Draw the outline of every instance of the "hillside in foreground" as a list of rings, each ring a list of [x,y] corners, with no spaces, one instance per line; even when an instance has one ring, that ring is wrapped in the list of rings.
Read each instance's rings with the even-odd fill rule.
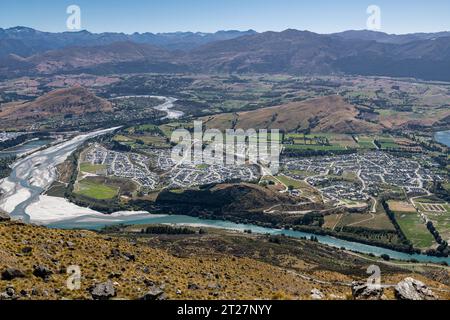
[[[310,299],[319,297],[323,299],[352,299],[351,281],[367,278],[366,268],[374,262],[369,259],[320,245],[312,241],[243,234],[214,230],[198,233],[153,235],[142,226],[111,230],[107,233],[96,233],[88,231],[63,231],[11,222],[1,222],[0,227],[0,269],[2,276],[0,283],[0,298],[25,299],[90,299],[94,298],[138,299],[144,297],[152,299]],[[448,271],[439,267],[414,266],[407,264],[399,266],[385,264],[381,267],[385,283],[396,283],[409,276],[424,282],[433,289],[440,299],[449,299],[449,293],[438,290],[448,290]],[[81,289],[72,291],[65,286],[68,278],[67,270],[72,264],[81,267]],[[385,289],[383,298],[394,299],[394,293],[392,289]]]

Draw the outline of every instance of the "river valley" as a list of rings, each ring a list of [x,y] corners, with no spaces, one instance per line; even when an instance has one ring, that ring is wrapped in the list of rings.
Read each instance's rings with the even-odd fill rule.
[[[120,224],[162,224],[194,226],[229,229],[239,231],[250,230],[255,233],[264,234],[284,235],[296,238],[311,237],[313,234],[303,232],[260,227],[255,225],[241,224],[218,220],[204,220],[188,216],[172,215],[155,215],[145,212],[118,212],[111,215],[105,215],[88,208],[83,208],[70,203],[66,199],[46,196],[41,194],[52,184],[56,177],[56,166],[64,161],[82,144],[92,138],[117,130],[119,128],[111,128],[80,135],[70,140],[34,153],[18,161],[13,165],[11,175],[0,182],[0,188],[3,192],[0,202],[0,208],[10,214],[12,218],[48,226],[53,228],[74,229],[89,229],[98,230],[107,225]],[[316,236],[319,242],[330,246],[378,256],[385,254],[395,259],[402,260],[414,260],[424,262],[440,263],[445,262],[450,264],[450,258],[440,258],[419,254],[411,255],[374,246],[339,239],[329,236]],[[159,106],[159,110],[167,111],[169,118],[177,118],[182,116],[181,112],[169,110],[175,100],[168,99],[163,105]]]

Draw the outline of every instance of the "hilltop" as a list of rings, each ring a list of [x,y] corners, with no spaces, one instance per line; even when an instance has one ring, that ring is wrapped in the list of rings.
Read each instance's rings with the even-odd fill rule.
[[[86,88],[79,86],[75,86],[67,88],[54,90],[39,97],[32,101],[19,101],[5,104],[0,107],[0,124],[5,128],[32,128],[32,130],[45,129],[60,129],[69,130],[74,129],[78,130],[82,129],[91,130],[100,127],[126,123],[128,121],[135,121],[144,118],[150,121],[156,118],[161,117],[163,113],[152,108],[162,102],[158,99],[150,99],[144,107],[124,106],[117,103],[113,104],[109,101],[99,97]]]
[[[245,183],[241,183],[229,184],[225,183],[212,186],[209,186],[198,189],[189,189],[181,191],[162,191],[157,197],[154,203],[137,201],[133,203],[139,206],[137,208],[165,213],[180,214],[228,220],[245,223],[251,221],[251,222],[269,225],[277,225],[283,222],[287,223],[297,219],[301,219],[304,216],[291,214],[290,216],[286,216],[277,212],[267,212],[269,208],[277,207],[281,204],[294,206],[299,202],[308,200],[301,198],[295,198],[287,194],[280,193],[279,190],[268,188],[253,184]]]
[[[342,97],[336,95],[312,99],[300,102],[292,102],[284,105],[231,114],[222,114],[203,118],[209,128],[213,128],[226,129],[231,127],[245,129],[253,128],[256,129],[280,129],[286,132],[311,130],[313,132],[356,133],[371,133],[381,131],[381,126],[364,120],[358,119],[359,112],[355,106],[345,102]]]
[[[54,90],[42,96],[31,102],[6,104],[0,112],[2,121],[11,121],[17,119],[34,119],[47,118],[55,116],[80,115],[92,112],[107,112],[112,111],[112,107],[109,102],[92,94],[90,91],[82,87],[73,87],[71,88]]]

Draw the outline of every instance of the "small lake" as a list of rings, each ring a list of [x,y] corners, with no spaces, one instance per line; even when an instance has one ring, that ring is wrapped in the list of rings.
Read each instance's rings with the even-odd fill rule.
[[[448,131],[437,132],[435,135],[435,139],[436,141],[449,147],[450,147],[450,130]]]
[[[10,148],[6,150],[0,151],[0,158],[4,158],[18,156],[20,155],[42,147],[50,143],[55,140],[49,139],[40,139],[38,140],[33,140],[26,142],[23,144]]]

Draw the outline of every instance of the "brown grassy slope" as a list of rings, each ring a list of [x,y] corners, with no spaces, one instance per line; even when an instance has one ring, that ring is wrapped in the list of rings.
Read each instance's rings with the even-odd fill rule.
[[[447,289],[447,292],[435,290],[441,299],[450,298],[450,291],[448,291],[450,283],[450,269],[442,267],[425,267],[421,265],[381,261],[373,258],[366,258],[359,255],[336,249],[310,241],[299,240],[286,237],[277,237],[266,235],[242,234],[221,230],[208,229],[208,234],[201,237],[194,235],[182,236],[151,236],[149,242],[153,246],[166,249],[178,256],[195,256],[205,254],[225,253],[240,257],[248,257],[295,272],[299,275],[308,277],[328,283],[340,283],[345,286],[353,281],[367,279],[367,268],[374,264],[380,266],[382,273],[382,284],[395,284],[407,277],[412,277],[421,281],[434,288]],[[332,298],[333,292],[338,285],[330,285],[321,288],[328,298]],[[393,289],[391,288],[385,291],[387,298],[393,298]],[[139,231],[136,226],[129,226],[127,230]]]
[[[356,270],[364,277],[365,266],[373,263],[361,261],[342,252],[336,254],[329,248],[307,241],[298,241],[293,247],[280,246],[266,241],[262,242],[250,235],[212,234],[187,236],[186,240],[178,243],[176,238],[182,239],[186,236],[174,236],[166,242],[160,238],[149,238],[143,235],[102,235],[86,231],[65,231],[8,222],[0,224],[0,272],[7,266],[20,268],[27,277],[10,281],[0,280],[0,292],[12,285],[17,293],[25,290],[29,296],[22,299],[90,299],[88,288],[111,277],[119,299],[137,299],[148,290],[146,282],[153,281],[158,287],[163,285],[165,294],[171,299],[269,299],[276,298],[309,299],[311,289],[316,288],[325,293],[327,299],[346,298],[350,293],[350,288],[341,285],[315,283],[301,277],[306,274],[328,282],[339,281],[350,282],[355,278],[342,270]],[[81,290],[72,291],[66,288],[67,275],[65,269],[71,265],[79,265],[82,273]],[[33,265],[43,265],[55,272],[47,282],[32,275]],[[383,269],[388,275],[386,281],[394,283],[412,274]],[[413,276],[433,287],[445,287],[434,281],[419,275]],[[125,259],[123,253],[134,254],[135,261]],[[121,255],[112,258],[112,249],[118,249]],[[198,289],[188,289],[189,284],[196,284]],[[32,249],[29,254],[23,249],[28,247]],[[175,249],[172,245],[179,245],[183,248]],[[443,294],[440,298],[449,298]]]
[[[247,258],[236,258],[229,255],[199,256],[179,258],[161,249],[155,249],[141,243],[135,245],[126,239],[117,237],[110,238],[86,231],[62,231],[11,223],[1,223],[0,228],[1,241],[0,250],[0,267],[2,271],[8,266],[22,269],[26,274],[27,278],[10,281],[0,281],[0,291],[3,292],[8,285],[13,285],[17,293],[24,289],[29,294],[34,288],[38,293],[30,298],[37,299],[51,299],[70,298],[89,299],[90,295],[87,289],[96,283],[106,281],[111,274],[120,275],[113,279],[117,293],[117,298],[136,299],[143,295],[147,288],[145,280],[152,281],[158,285],[163,285],[168,298],[177,299],[203,299],[214,298],[213,294],[217,292],[217,298],[230,299],[252,299],[256,298],[269,299],[276,297],[303,298],[309,297],[312,286],[305,280],[277,267]],[[81,291],[71,291],[66,288],[67,275],[64,269],[71,265],[80,265],[83,277]],[[44,265],[54,272],[48,283],[32,275],[32,269],[35,264]],[[123,257],[113,258],[109,257],[113,248],[119,249],[123,253],[130,253],[136,255],[136,261],[126,261]],[[337,288],[335,292],[342,295],[349,291],[344,288]],[[188,284],[196,284],[200,289],[188,290]],[[32,252],[28,254],[21,251],[26,247],[32,247]],[[67,246],[70,241],[73,248]],[[181,290],[181,294],[176,294],[177,290]],[[220,283],[220,288],[215,287]]]
[[[105,112],[112,111],[112,106],[108,101],[98,97],[85,88],[77,86],[71,88],[55,90],[47,94],[40,97],[33,101],[20,104],[16,103],[5,106],[0,113],[0,117],[4,120],[10,120],[30,118],[46,118],[54,116],[60,116],[68,114],[79,115],[91,112]]]
[[[234,128],[238,128],[247,129],[251,128],[258,129],[279,129],[288,132],[296,130],[303,130],[311,128],[312,132],[358,133],[360,132],[369,133],[381,130],[381,126],[363,120],[357,119],[359,112],[354,106],[345,102],[342,97],[336,95],[318,98],[313,99],[301,102],[294,102],[283,105],[251,111],[238,113],[233,116],[233,120],[230,120],[230,114],[222,114],[215,116],[204,118],[209,128],[230,129],[230,124],[234,122]]]
[[[26,59],[27,63],[32,63],[37,71],[41,73],[50,73],[62,70],[67,70],[90,67],[110,63],[120,63],[142,61],[150,59],[154,62],[162,60],[166,61],[170,59],[171,54],[165,50],[148,44],[140,44],[124,41],[110,44],[104,46],[80,47],[75,47],[65,48],[58,50],[50,51],[32,56]]]

